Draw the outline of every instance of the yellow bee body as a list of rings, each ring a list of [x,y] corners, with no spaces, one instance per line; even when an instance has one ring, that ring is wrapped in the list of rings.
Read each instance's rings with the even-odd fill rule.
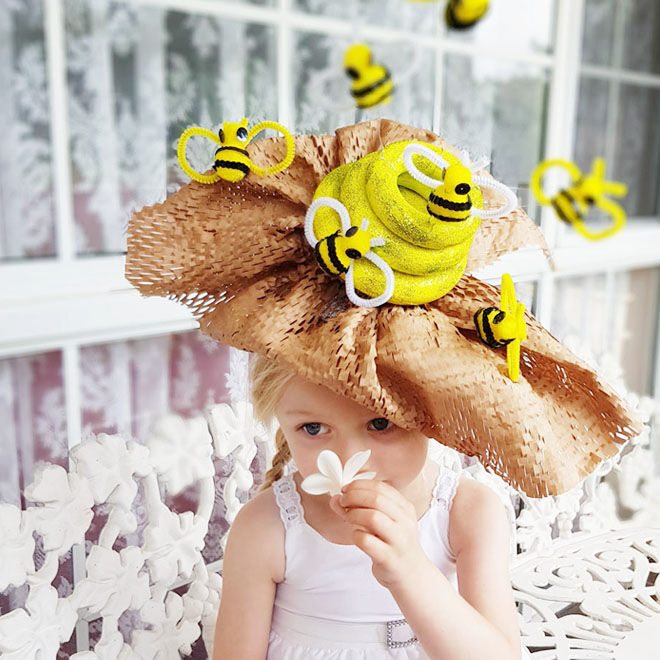
[[[371,49],[365,44],[355,44],[347,49],[344,58],[344,68],[348,76],[352,79],[351,92],[357,106],[362,109],[370,108],[381,103],[386,103],[390,101],[394,88],[390,73],[387,68],[382,65],[373,63]]]
[[[588,207],[593,204],[593,199],[586,204],[578,197],[575,194],[575,190],[569,189],[562,189],[555,197],[551,198],[551,204],[560,219],[570,225],[579,222],[583,221],[584,214],[588,211]]]
[[[513,337],[507,335],[503,326],[505,319],[505,313],[501,310],[495,307],[489,307],[477,311],[474,316],[474,322],[478,333],[482,341],[491,348],[499,348],[506,345],[512,341]]]
[[[181,134],[177,147],[177,155],[179,163],[184,172],[194,180],[204,184],[213,184],[221,179],[231,182],[239,182],[250,172],[258,176],[265,176],[281,172],[292,163],[295,153],[295,143],[289,131],[283,125],[270,121],[264,121],[257,124],[247,131],[248,119],[244,117],[241,122],[224,122],[217,135],[211,131],[200,127],[190,127]],[[286,154],[280,162],[265,168],[257,165],[250,159],[247,146],[258,133],[265,129],[273,129],[283,134],[286,145]],[[204,137],[219,145],[214,154],[213,174],[197,172],[188,162],[185,153],[187,141],[195,135]]]
[[[596,158],[593,163],[590,174],[583,174],[575,164],[563,159],[552,159],[541,162],[535,169],[530,180],[530,187],[539,203],[552,206],[560,220],[570,225],[586,238],[593,240],[603,239],[619,231],[625,225],[626,215],[622,207],[606,197],[606,195],[623,196],[628,190],[624,183],[604,180],[605,162],[602,158]],[[546,171],[554,167],[565,169],[571,178],[571,184],[552,197],[548,197],[542,188],[542,178]],[[584,223],[584,217],[594,205],[612,218],[612,225],[603,230],[594,232]]]
[[[427,208],[430,215],[444,222],[461,222],[466,220],[471,216],[472,202],[469,196],[472,186],[472,175],[469,169],[462,164],[458,163],[448,166],[443,183],[432,191],[429,197]]]
[[[474,321],[477,332],[481,340],[491,348],[496,349],[507,346],[507,364],[508,374],[511,380],[516,382],[519,375],[520,353],[520,345],[527,337],[527,329],[525,319],[525,305],[516,300],[514,287],[512,278],[508,273],[504,273],[501,281],[500,308],[490,307],[478,310],[474,315]]]
[[[246,118],[241,122],[224,122],[223,127],[218,133],[221,145],[215,152],[213,168],[222,178],[228,181],[235,182],[242,180],[250,171],[250,158],[246,149],[248,134]]]
[[[331,275],[345,274],[354,260],[362,258],[369,250],[371,237],[368,233],[355,226],[351,226],[344,234],[339,230],[317,242],[315,246],[315,258],[324,271]]]
[[[489,0],[449,0],[445,13],[445,18],[448,26],[455,29],[465,29],[471,27],[483,17],[487,11],[489,6]]]

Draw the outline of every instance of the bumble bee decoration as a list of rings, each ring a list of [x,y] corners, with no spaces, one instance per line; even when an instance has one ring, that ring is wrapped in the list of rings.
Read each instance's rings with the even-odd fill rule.
[[[213,184],[221,179],[231,182],[241,181],[250,171],[259,176],[267,176],[284,170],[292,163],[295,152],[295,146],[293,138],[287,129],[278,123],[270,121],[259,122],[248,131],[248,119],[244,118],[239,122],[224,122],[217,135],[211,131],[200,127],[190,127],[183,132],[178,143],[177,154],[180,165],[186,174],[196,181],[206,184]],[[273,129],[283,134],[286,142],[286,152],[282,161],[266,168],[259,167],[251,160],[246,148],[255,136],[264,129]],[[188,139],[194,135],[200,135],[209,139],[220,146],[214,153],[213,174],[201,174],[190,166],[185,155],[185,150]]]
[[[469,28],[473,26],[484,17],[488,10],[489,6],[489,0],[448,0],[445,9],[445,22],[449,28],[461,30]],[[422,3],[434,2],[438,0],[410,0],[411,2]]]
[[[543,205],[551,205],[558,217],[587,239],[598,240],[609,237],[622,229],[626,220],[625,211],[619,204],[605,197],[606,193],[620,198],[627,193],[627,186],[619,182],[604,180],[605,170],[605,160],[597,157],[593,162],[591,173],[584,175],[574,163],[563,159],[554,159],[541,162],[531,175],[530,186],[538,202]],[[558,167],[566,170],[571,178],[571,184],[549,199],[541,185],[542,177],[548,169],[553,167]],[[584,216],[594,205],[612,218],[612,224],[603,230],[595,232],[590,230],[584,222]]]
[[[382,103],[389,103],[394,90],[394,86],[389,70],[384,66],[378,63],[373,63],[371,49],[365,43],[357,43],[350,46],[346,51],[344,57],[344,70],[351,79],[351,93],[359,109],[367,109]]]
[[[474,175],[467,164],[448,152],[429,144],[406,140],[392,143],[353,162],[342,165],[328,173],[318,186],[306,216],[305,233],[308,242],[314,249],[320,265],[326,273],[345,279],[347,295],[355,305],[377,306],[386,302],[405,305],[423,304],[438,299],[454,287],[463,273],[474,234],[482,219],[507,215],[516,205],[515,195],[505,186],[489,178]],[[504,203],[496,208],[485,210],[480,187],[493,187],[503,195]],[[351,218],[363,219],[358,230]],[[357,296],[356,289],[368,297]]]
[[[481,20],[488,10],[489,6],[489,0],[449,0],[445,10],[445,20],[448,27],[455,29],[466,29],[471,27]]]
[[[388,301],[394,290],[394,276],[392,270],[385,261],[372,252],[370,248],[383,245],[384,239],[374,239],[367,233],[368,219],[363,219],[359,227],[351,225],[351,220],[346,207],[337,200],[329,197],[319,197],[314,200],[307,210],[305,221],[305,235],[310,245],[314,248],[317,261],[324,271],[330,275],[345,275],[345,285],[347,297],[357,306],[376,307]],[[381,295],[373,298],[361,298],[355,291],[353,271],[353,262],[364,258],[372,262],[382,273],[385,279],[385,290]],[[339,216],[342,228],[319,240],[314,233],[314,218],[320,207],[327,207],[335,211]]]
[[[526,306],[516,300],[513,281],[509,273],[503,273],[501,283],[500,308],[492,307],[484,308],[477,311],[474,316],[474,323],[480,338],[489,348],[498,349],[507,346],[507,366],[509,378],[516,383],[519,376],[520,348],[521,342],[527,338],[526,324],[524,315]]]

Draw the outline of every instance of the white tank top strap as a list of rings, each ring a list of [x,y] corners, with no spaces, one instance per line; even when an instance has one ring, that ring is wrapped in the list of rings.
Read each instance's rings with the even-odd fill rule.
[[[462,473],[453,470],[444,466],[440,467],[433,493],[433,502],[436,502],[448,511],[450,508]]]
[[[273,490],[283,524],[287,530],[304,522],[303,511],[300,496],[291,475],[285,475],[272,484]]]

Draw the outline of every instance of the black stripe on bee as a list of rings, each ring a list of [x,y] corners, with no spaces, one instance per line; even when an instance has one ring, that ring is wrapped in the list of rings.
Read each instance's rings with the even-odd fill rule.
[[[233,146],[220,146],[216,151],[216,155],[220,152],[224,150],[229,150],[236,151],[244,155],[249,156],[247,150],[243,149]]]
[[[374,91],[389,81],[391,77],[390,73],[386,68],[385,74],[382,78],[368,86],[355,90],[351,90],[351,93],[354,98],[359,98],[368,94]]]
[[[394,90],[393,86],[391,89],[387,89],[385,92],[368,103],[362,101],[358,101],[357,103],[359,107],[364,109],[373,107],[377,105],[385,100],[391,96]]]
[[[454,211],[466,211],[470,210],[472,206],[472,202],[469,200],[465,202],[454,202],[438,196],[433,193],[431,193],[429,197],[429,201],[438,206]]]
[[[551,204],[562,221],[571,224],[577,220],[582,222],[583,218],[583,215],[578,204],[576,203],[575,199],[568,190],[563,190],[558,193],[556,197],[551,199]],[[574,215],[574,217],[569,217],[564,206],[559,202],[563,202],[567,204]]]
[[[331,276],[335,277],[337,274],[329,269],[326,265],[322,256],[320,253],[320,247],[324,241],[318,241],[314,249],[315,253],[315,257],[317,262],[324,272]]]
[[[223,160],[221,159],[216,159],[214,165],[216,169],[222,168],[239,170],[245,174],[248,174],[250,170],[247,164],[234,161]]]
[[[495,307],[491,307],[479,310],[473,316],[475,326],[482,341],[491,348],[499,348],[511,342],[512,340],[500,341],[495,338],[492,330],[491,323],[496,324],[502,321],[504,317],[504,312]],[[489,313],[497,312],[490,320]]]
[[[470,216],[466,216],[461,218],[457,218],[445,216],[435,213],[431,209],[429,205],[427,205],[427,212],[435,218],[442,221],[449,222],[461,222],[466,220]]]
[[[347,272],[348,268],[340,261],[337,255],[336,246],[336,238],[339,232],[337,232],[327,239],[327,243],[328,251],[328,255],[332,263],[335,267],[339,273],[343,273]]]

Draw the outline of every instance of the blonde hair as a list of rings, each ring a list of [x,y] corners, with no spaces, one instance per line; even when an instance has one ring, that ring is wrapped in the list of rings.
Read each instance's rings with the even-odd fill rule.
[[[255,417],[266,425],[270,424],[275,415],[275,409],[289,380],[294,376],[293,372],[272,359],[259,355],[253,355],[250,364],[251,397]],[[272,466],[266,473],[264,483],[259,487],[259,492],[266,489],[283,475],[285,466],[291,457],[290,450],[282,430],[278,427],[275,437],[276,452],[272,462]]]

